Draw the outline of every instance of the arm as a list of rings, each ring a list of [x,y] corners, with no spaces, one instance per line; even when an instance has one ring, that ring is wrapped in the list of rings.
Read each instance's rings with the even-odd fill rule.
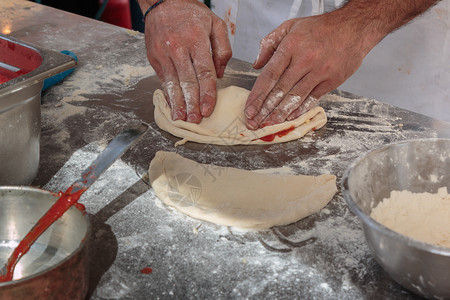
[[[145,19],[145,37],[148,60],[161,80],[165,95],[172,110],[172,120],[183,120],[194,123],[199,123],[203,117],[209,116],[214,109],[216,98],[216,79],[223,76],[225,67],[231,56],[231,48],[228,38],[227,29],[225,23],[215,15],[203,4],[196,0],[166,0],[149,12]],[[143,13],[157,0],[138,0]]]
[[[361,28],[361,32],[364,36],[367,47],[371,49],[387,35],[393,31],[399,28],[423,13],[431,7],[439,2],[439,0],[394,0],[396,1],[388,0],[377,1],[363,0],[351,0],[343,7],[336,11],[336,16],[342,23],[346,18],[353,28]]]
[[[339,86],[357,70],[368,52],[388,34],[416,17],[438,2],[438,0],[351,0],[341,8],[329,13],[312,17],[295,19],[286,21],[261,41],[260,52],[254,64],[255,69],[265,67],[258,78],[247,101],[245,112],[247,119],[247,126],[251,129],[256,129],[261,126],[271,125],[294,119],[316,105],[321,96],[335,89]]]

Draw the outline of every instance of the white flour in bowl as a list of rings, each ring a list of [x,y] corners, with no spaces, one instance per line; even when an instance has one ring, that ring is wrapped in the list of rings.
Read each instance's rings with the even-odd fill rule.
[[[371,217],[392,230],[417,240],[436,245],[450,248],[450,196],[447,191],[447,187],[441,187],[436,194],[426,193],[414,193],[407,191],[392,191],[390,197],[384,199],[371,211]]]

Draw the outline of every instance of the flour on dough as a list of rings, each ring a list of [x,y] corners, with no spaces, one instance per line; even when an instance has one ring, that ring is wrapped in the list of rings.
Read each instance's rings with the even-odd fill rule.
[[[155,156],[150,165],[149,172],[151,184],[158,198],[166,204],[191,217],[222,225],[243,228],[266,229],[276,226],[290,224],[319,211],[331,200],[337,191],[336,184],[336,177],[332,175],[315,176],[261,173],[233,168],[221,167],[200,163],[184,158],[176,153],[159,151]]]
[[[226,88],[218,90],[216,106],[211,116],[202,120],[200,124],[189,123],[181,120],[173,121],[171,117],[171,110],[161,90],[156,90],[153,96],[155,108],[155,121],[160,128],[174,135],[184,139],[176,144],[180,144],[190,141],[209,144],[228,145],[251,144],[264,144],[279,143],[298,139],[302,137],[311,130],[320,128],[325,125],[327,119],[324,110],[320,107],[316,107],[294,120],[279,124],[268,126],[254,131],[246,129],[245,122],[244,107],[250,91],[236,86],[230,86]],[[273,141],[265,141],[260,138],[275,134]],[[287,135],[276,135],[283,130],[291,130]]]
[[[445,186],[439,189],[436,194],[426,193],[414,193],[407,191],[392,191],[390,197],[385,199],[374,208],[371,213],[371,217],[392,230],[417,240],[436,245],[450,248],[450,197]]]

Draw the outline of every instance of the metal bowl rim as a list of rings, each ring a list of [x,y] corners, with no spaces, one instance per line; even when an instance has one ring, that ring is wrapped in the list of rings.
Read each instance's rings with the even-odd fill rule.
[[[9,285],[19,284],[26,281],[39,276],[49,271],[57,268],[65,263],[72,258],[82,250],[87,244],[89,240],[91,232],[91,224],[87,213],[84,213],[83,216],[87,224],[87,228],[85,236],[82,240],[78,247],[58,263],[51,266],[37,273],[24,277],[20,279],[6,282],[0,282],[0,289]],[[53,193],[49,191],[43,189],[25,186],[0,186],[0,190],[22,190],[32,192],[37,192],[47,194],[57,199],[57,196]]]
[[[373,153],[379,152],[394,146],[405,145],[412,143],[416,143],[444,141],[450,144],[450,139],[442,138],[430,138],[426,139],[417,139],[405,140],[388,144],[378,148],[367,151],[358,157],[346,170],[343,175],[341,182],[341,190],[346,201],[351,210],[360,218],[363,224],[389,237],[403,242],[410,246],[423,251],[450,257],[450,248],[426,243],[401,234],[392,230],[378,222],[362,211],[353,199],[348,189],[347,190],[349,176],[354,168],[368,156]]]

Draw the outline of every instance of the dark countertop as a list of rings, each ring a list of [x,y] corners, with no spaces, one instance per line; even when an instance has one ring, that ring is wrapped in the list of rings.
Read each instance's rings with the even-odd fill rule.
[[[42,98],[41,158],[39,172],[33,184],[54,191],[63,190],[72,183],[106,143],[124,129],[142,121],[151,124],[151,130],[100,178],[81,199],[92,219],[90,299],[205,298],[330,298],[345,299],[370,298],[413,299],[417,297],[397,285],[377,264],[366,245],[358,219],[348,209],[339,191],[328,206],[319,213],[293,224],[261,232],[242,231],[195,220],[166,207],[156,197],[146,181],[147,168],[157,150],[172,150],[199,162],[249,169],[275,168],[279,171],[311,175],[334,173],[340,180],[344,171],[351,162],[366,151],[388,143],[407,139],[450,136],[450,124],[394,107],[384,103],[337,91],[320,102],[330,118],[326,126],[300,140],[278,145],[226,147],[189,143],[176,149],[173,145],[178,139],[158,129],[153,120],[152,93],[159,83],[146,59],[144,40],[142,34],[25,1],[0,0],[0,29],[11,31],[12,37],[56,51],[71,50],[77,54],[79,63],[74,73],[63,82],[44,92]],[[219,86],[233,84],[250,88],[256,75],[248,64],[233,60]],[[139,271],[147,266],[153,269],[152,273],[144,274]]]

